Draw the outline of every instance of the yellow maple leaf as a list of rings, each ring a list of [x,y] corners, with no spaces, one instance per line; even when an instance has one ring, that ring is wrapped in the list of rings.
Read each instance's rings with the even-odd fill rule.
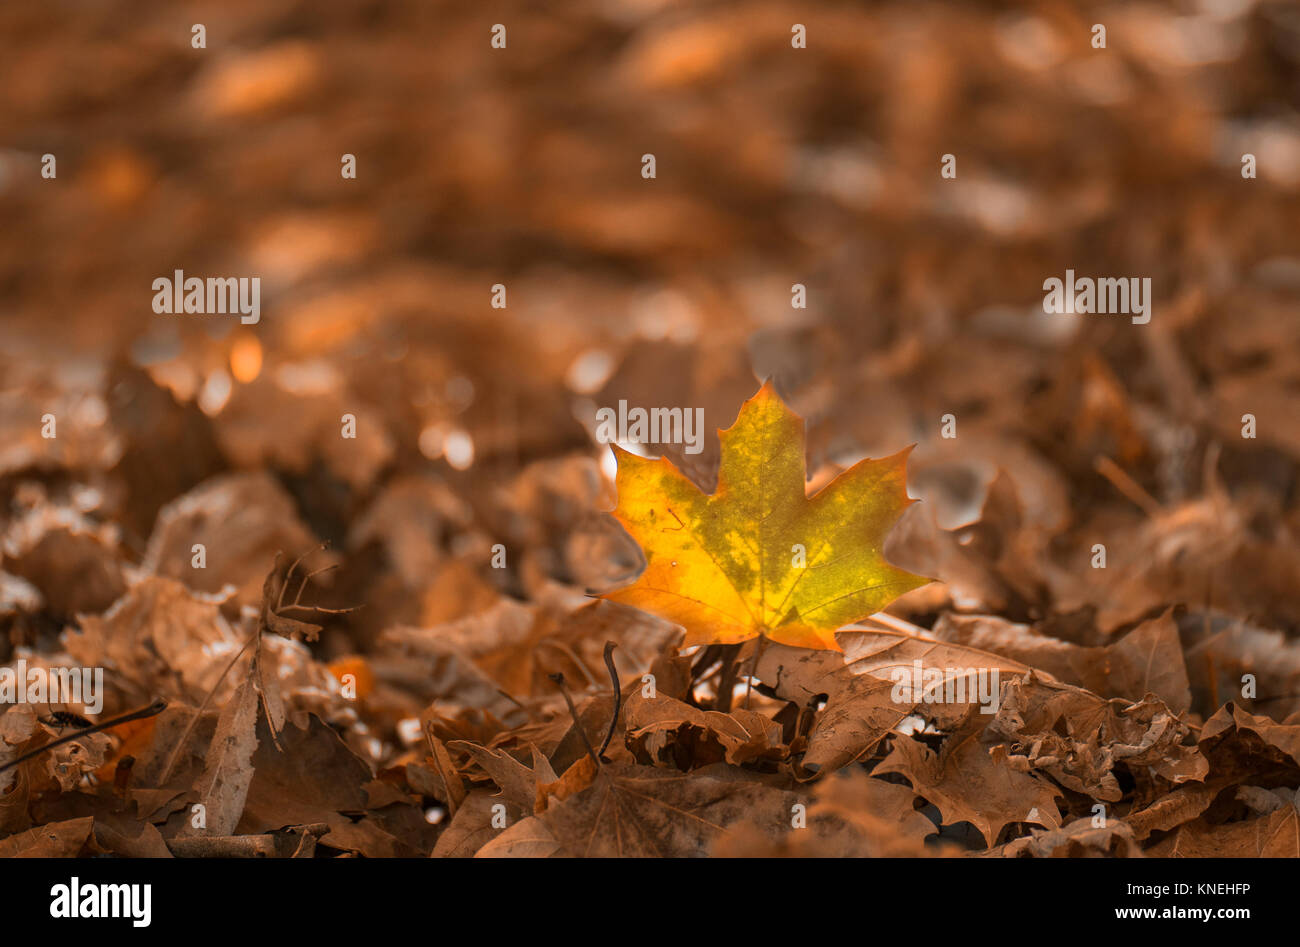
[[[806,492],[804,422],[783,403],[769,382],[743,405],[733,426],[720,432],[721,460],[716,493],[707,496],[666,459],[645,459],[616,447],[618,504],[612,513],[646,553],[647,567],[633,584],[600,596],[660,615],[686,628],[686,644],[736,643],[760,636],[794,647],[840,650],[833,632],[876,612],[898,596],[929,581],[885,562],[880,549],[890,528],[910,503],[904,482],[907,449],[889,457],[857,463],[810,498]]]

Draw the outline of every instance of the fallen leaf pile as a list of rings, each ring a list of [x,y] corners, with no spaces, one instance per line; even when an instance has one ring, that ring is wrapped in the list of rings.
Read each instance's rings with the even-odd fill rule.
[[[1300,123],[1293,108],[1300,34],[1290,3],[1079,5],[580,0],[555,7],[505,0],[485,19],[468,4],[233,2],[208,11],[205,49],[169,3],[146,0],[129,17],[34,4],[0,4],[15,80],[0,84],[0,795],[0,856],[221,857],[871,856],[944,857],[1300,856]],[[260,276],[262,319],[151,312],[152,280],[175,272]],[[1152,278],[1153,319],[1042,311],[1044,279],[1078,274]],[[601,439],[597,412],[623,405],[703,416],[701,438]],[[20,700],[3,690],[20,668],[33,681],[80,669],[102,673],[102,699]],[[492,48],[489,20],[508,26],[507,48]],[[1098,17],[1109,29],[1105,50],[1089,42]]]

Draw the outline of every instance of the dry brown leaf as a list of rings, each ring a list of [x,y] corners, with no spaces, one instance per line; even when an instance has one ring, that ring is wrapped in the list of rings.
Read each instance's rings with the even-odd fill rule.
[[[1248,821],[1217,825],[1208,825],[1200,821],[1181,826],[1175,833],[1152,847],[1149,852],[1153,857],[1300,858],[1300,810],[1292,803],[1265,816]]]
[[[94,822],[92,816],[38,826],[22,833],[0,840],[0,858],[68,858],[77,856],[81,852],[90,838]]]
[[[1108,802],[1118,801],[1123,796],[1114,769],[1119,764],[1133,773],[1158,776],[1174,786],[1203,779],[1210,767],[1200,750],[1190,745],[1190,731],[1159,700],[1148,700],[1135,703],[1117,699],[1107,701],[1086,690],[1044,679],[1034,672],[1004,688],[1002,705],[988,728],[988,739],[1006,741],[1009,759],[1024,771],[1042,771],[1068,788]]]
[[[788,755],[788,748],[783,743],[781,726],[773,720],[748,710],[734,709],[728,713],[701,710],[661,693],[652,698],[644,697],[639,687],[626,700],[623,716],[627,742],[642,763],[667,763],[681,769],[691,769],[723,761],[736,765],[781,759]]]
[[[747,779],[725,778],[733,772],[728,768],[714,768],[712,775],[671,773],[647,766],[603,766],[588,788],[560,802],[552,801],[546,811],[536,816],[559,847],[550,853],[584,857],[677,857],[706,855],[731,827],[742,822],[757,824],[763,832],[778,835],[790,830],[792,806],[799,801],[798,795]],[[535,853],[547,835],[530,819],[507,830],[480,851],[484,857]]]
[[[1152,693],[1177,714],[1190,708],[1191,697],[1179,633],[1170,610],[1162,615],[1142,623],[1114,643],[1101,647],[1083,647],[1037,633],[1027,625],[1008,622],[995,616],[945,616],[935,625],[934,634],[944,640],[993,652],[1049,673],[1061,681],[1089,689],[1103,697],[1121,697],[1136,701]]]
[[[938,807],[946,825],[965,821],[975,826],[990,847],[994,844],[1004,827],[1011,823],[1030,823],[1056,829],[1060,821],[1056,800],[1062,794],[1049,782],[1006,765],[1005,754],[981,740],[988,719],[972,710],[962,726],[946,737],[936,753],[914,738],[901,736],[894,739],[890,753],[875,770],[875,774],[898,773],[908,779],[915,794],[923,797]]]
[[[1050,830],[1033,829],[1029,836],[1016,839],[989,853],[1006,857],[1056,858],[1065,857],[1144,857],[1130,826],[1125,822],[1109,818],[1104,826],[1096,826],[1092,817],[1085,817]]]
[[[254,773],[252,758],[258,744],[256,733],[259,706],[258,691],[251,676],[238,685],[232,698],[222,709],[205,763],[204,771],[196,787],[199,803],[205,807],[206,824],[199,828],[191,821],[182,830],[183,835],[192,836],[201,832],[217,836],[230,836],[240,821]]]

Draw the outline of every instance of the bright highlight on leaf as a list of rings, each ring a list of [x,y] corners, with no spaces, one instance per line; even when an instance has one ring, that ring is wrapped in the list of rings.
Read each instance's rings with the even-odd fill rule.
[[[861,461],[810,498],[806,493],[804,421],[788,409],[768,382],[743,405],[734,426],[721,432],[721,462],[716,493],[706,496],[666,459],[648,460],[616,448],[618,504],[613,514],[644,550],[648,566],[634,584],[601,596],[661,615],[686,627],[686,644],[736,643],[760,636],[794,647],[841,650],[833,638],[837,629],[875,613],[898,596],[930,581],[892,566],[883,559],[880,549],[890,528],[910,503],[904,484],[907,449],[885,459]]]

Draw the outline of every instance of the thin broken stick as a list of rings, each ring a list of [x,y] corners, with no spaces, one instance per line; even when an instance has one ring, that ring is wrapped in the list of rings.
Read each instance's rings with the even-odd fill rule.
[[[128,722],[154,716],[162,712],[168,705],[165,699],[159,698],[146,707],[122,715],[104,722],[80,729],[43,745],[16,758],[0,767],[1,773],[58,746],[94,733],[106,730]]]

